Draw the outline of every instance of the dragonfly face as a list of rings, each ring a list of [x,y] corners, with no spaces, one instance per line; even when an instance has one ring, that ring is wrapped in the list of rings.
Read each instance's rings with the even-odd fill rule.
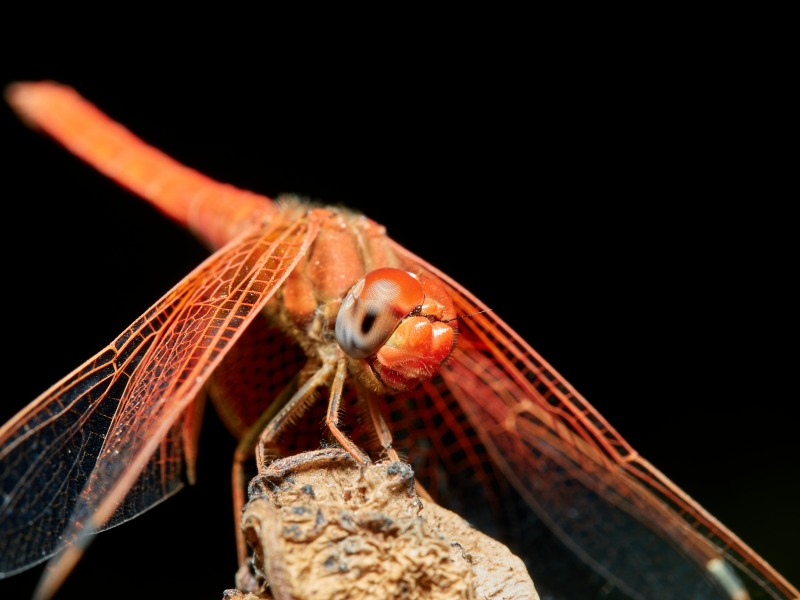
[[[752,377],[737,377],[718,362],[734,364],[735,353],[724,343],[712,350],[700,350],[721,339],[736,342],[726,328],[728,321],[713,318],[716,303],[734,296],[737,285],[715,270],[728,294],[703,283],[695,262],[658,253],[674,237],[665,235],[656,241],[612,222],[600,226],[566,208],[541,210],[542,223],[576,222],[582,244],[565,253],[557,227],[525,223],[494,210],[473,216],[463,205],[435,204],[428,198],[416,212],[438,217],[425,236],[404,206],[416,204],[412,191],[388,202],[398,220],[394,228],[390,214],[376,214],[361,183],[348,202],[388,226],[391,234],[475,292],[508,321],[606,415],[635,447],[693,494],[691,475],[684,481],[666,465],[675,456],[678,463],[704,465],[696,480],[714,479],[709,498],[742,497],[741,471],[762,471],[775,476],[791,462],[787,456],[759,453],[787,431],[771,419],[768,425],[779,435],[759,437],[768,424],[752,411],[734,417],[735,402],[718,402],[718,395],[738,397],[742,389],[757,392]],[[19,128],[19,138],[32,138],[21,145],[34,148],[23,159],[39,166],[37,171],[60,172],[42,165],[41,151],[48,155],[48,162],[62,164],[58,185],[12,172],[28,195],[55,199],[67,180],[79,190],[98,187],[101,192],[71,192],[67,211],[56,210],[57,229],[35,209],[26,218],[48,233],[38,237],[43,248],[47,239],[58,239],[55,261],[76,243],[83,252],[77,264],[93,264],[87,276],[84,268],[76,290],[72,259],[53,269],[58,294],[30,294],[45,297],[35,313],[48,316],[28,320],[12,337],[23,345],[21,365],[37,364],[35,382],[27,375],[13,412],[109,340],[204,256],[194,241],[66,155]],[[768,497],[780,508],[784,489],[765,477],[747,487],[762,490],[742,510]],[[17,258],[13,267],[19,289],[35,290],[41,274]],[[705,329],[685,326],[683,316],[699,306],[708,318]],[[712,504],[707,507],[747,540],[752,540],[735,522],[737,514],[723,515]],[[630,249],[650,257],[646,273],[630,257]],[[223,466],[219,495],[227,501],[227,466]],[[623,374],[629,385],[604,387],[604,383]],[[686,400],[688,388],[701,390],[703,402]],[[541,291],[534,294],[519,292],[533,279]],[[156,510],[165,509],[196,491],[188,490]],[[89,331],[99,322],[110,323],[105,331],[92,335]],[[520,254],[527,248],[534,265],[521,264]],[[736,313],[744,318],[748,303],[739,298]],[[230,535],[227,509],[222,509],[222,528]],[[125,527],[136,531],[150,514]],[[490,178],[473,188],[487,194]],[[119,206],[126,206],[134,216],[120,218]],[[258,190],[272,194],[276,182],[270,182]],[[103,545],[124,529],[103,534]],[[58,349],[67,349],[80,356],[63,358]],[[212,452],[201,450],[201,465],[207,462]],[[74,183],[76,169],[85,171],[80,183]],[[688,364],[691,375],[681,376],[680,365]],[[120,315],[126,302],[139,305]],[[439,243],[444,248],[438,256],[430,249]],[[124,236],[129,223],[138,235]],[[58,322],[58,341],[53,341],[54,322]],[[338,201],[335,193],[323,196],[325,201]],[[82,216],[84,200],[92,219]],[[519,182],[513,191],[529,193]],[[781,557],[766,557],[778,566]],[[97,250],[114,247],[113,254]],[[514,295],[503,291],[515,286]],[[794,526],[789,514],[786,527]],[[16,300],[10,308],[20,311]],[[227,464],[230,451],[220,462]]]

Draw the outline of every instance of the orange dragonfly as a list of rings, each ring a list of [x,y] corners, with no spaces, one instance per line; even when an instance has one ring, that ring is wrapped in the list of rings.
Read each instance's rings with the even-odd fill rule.
[[[512,489],[504,490],[503,507],[519,508],[519,500],[543,519],[548,520],[574,550],[597,568],[617,592],[627,591],[632,597],[655,597],[664,590],[662,576],[682,590],[696,579],[675,580],[684,567],[696,577],[710,561],[725,574],[727,570],[714,560],[718,553],[733,563],[754,597],[795,597],[797,592],[764,562],[645,462],[629,453],[627,462],[621,460],[621,450],[631,451],[604,421],[581,398],[492,312],[477,314],[485,307],[454,282],[416,257],[406,255],[414,264],[443,278],[461,314],[472,314],[476,317],[459,321],[462,335],[452,359],[446,362],[438,378],[424,384],[428,400],[451,393],[451,402],[427,407],[432,420],[463,410],[476,432],[461,451],[480,446],[489,464],[473,458],[463,473],[472,477],[474,484],[498,475],[498,485],[510,480],[520,496],[515,503]],[[636,549],[634,558],[645,561],[633,569],[623,556],[620,563],[604,565],[603,561],[611,559],[607,541],[588,539],[592,529],[581,517],[598,521],[601,515],[614,518],[602,521]],[[537,464],[550,474],[556,473],[564,488],[534,477]],[[472,381],[477,387],[466,391],[462,382],[474,372],[486,372],[486,380]],[[32,479],[14,479],[14,492],[23,494]],[[715,596],[708,578],[697,578],[699,586],[707,587],[708,597],[726,597],[723,592]],[[54,541],[59,532],[51,531],[39,543]],[[452,438],[466,433],[457,427],[447,431]],[[44,407],[54,408],[53,402],[64,395],[50,396]],[[477,394],[487,405],[478,406],[471,394]],[[537,585],[547,587],[546,575],[537,578]],[[542,381],[529,374],[535,371],[545,373]],[[633,588],[638,585],[657,585],[653,590]],[[579,487],[568,497],[563,494],[568,487]],[[721,576],[735,590],[736,580]],[[437,437],[429,434],[426,440],[436,443]],[[419,461],[428,459],[417,449]],[[687,519],[679,520],[679,511],[683,511]],[[529,479],[519,479],[518,474],[530,475]],[[578,514],[585,503],[588,512]],[[674,586],[666,594],[674,598]],[[693,560],[685,559],[683,552],[693,556]],[[403,422],[395,425],[403,431]]]

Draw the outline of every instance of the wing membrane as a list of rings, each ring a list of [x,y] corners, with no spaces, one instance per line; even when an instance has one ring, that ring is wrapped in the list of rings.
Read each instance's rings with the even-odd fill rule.
[[[251,229],[207,259],[102,351],[27,406],[0,431],[0,489],[3,493],[0,508],[0,576],[12,574],[48,558],[60,549],[93,532],[136,516],[180,487],[180,419],[226,351],[294,267],[319,230],[316,221],[301,218],[292,224]]]
[[[397,244],[393,247],[405,259],[440,278],[448,286],[458,314],[471,316],[461,320],[459,345],[442,370],[443,387],[456,398],[494,464],[534,512],[575,553],[603,577],[630,596],[641,598],[675,597],[726,598],[736,593],[708,573],[708,567],[723,558],[735,567],[752,597],[795,598],[798,592],[754,552],[648,462],[641,458],[586,400],[507,325],[462,286]]]

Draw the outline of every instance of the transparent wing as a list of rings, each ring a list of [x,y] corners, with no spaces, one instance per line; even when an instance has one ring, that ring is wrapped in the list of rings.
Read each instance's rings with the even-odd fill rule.
[[[0,430],[0,488],[2,495],[0,510],[0,578],[26,569],[92,533],[136,516],[180,487],[181,457],[181,420],[217,363],[295,266],[319,230],[316,221],[301,218],[292,224],[250,229],[201,264],[102,351],[40,396]]]
[[[514,495],[571,550],[613,587],[634,598],[685,597],[708,598],[744,598],[742,584],[753,598],[797,598],[799,593],[766,562],[647,461],[640,457],[587,401],[500,318],[455,281],[395,243],[395,250],[411,265],[434,274],[447,285],[459,315],[470,315],[460,321],[459,345],[442,370],[440,379],[428,383],[418,395],[422,412],[430,405],[430,417],[438,421],[442,430],[427,436],[437,452],[451,456],[440,471],[463,467],[485,488],[483,502],[497,505],[500,514],[514,509],[502,485],[511,485]],[[523,520],[509,524],[524,546],[527,529]],[[537,576],[537,586],[547,584],[547,571]]]

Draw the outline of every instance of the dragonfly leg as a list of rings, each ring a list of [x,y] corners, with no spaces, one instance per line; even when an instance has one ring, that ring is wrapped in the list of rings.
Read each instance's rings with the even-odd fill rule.
[[[339,419],[340,406],[346,373],[346,359],[340,357],[337,361],[337,367],[331,387],[328,409],[325,422],[331,433],[345,450],[362,466],[369,464],[371,462],[367,455],[356,446],[340,429],[338,425]],[[391,436],[389,436],[389,443],[391,443]]]
[[[278,413],[274,415],[260,432],[256,448],[256,459],[259,473],[276,457],[277,453],[275,450],[277,438],[286,426],[290,424],[300,417],[315,400],[314,392],[329,381],[335,362],[331,361],[323,363],[289,399],[280,409]]]
[[[391,432],[386,422],[382,413],[377,405],[377,399],[375,393],[369,393],[365,395],[369,417],[373,428],[377,435],[378,439],[388,458],[393,461],[400,461],[400,458],[396,450],[392,447],[393,439]],[[433,502],[433,498],[415,477],[414,483],[416,492],[421,499]]]
[[[303,385],[296,389],[297,379],[277,398],[240,440],[235,452],[232,476],[234,499],[234,509],[237,526],[237,551],[240,565],[244,565],[248,559],[248,549],[246,541],[239,525],[245,501],[244,491],[246,487],[244,466],[252,455],[254,448],[259,473],[263,472],[268,464],[277,456],[276,445],[277,438],[284,428],[300,417],[315,400],[315,391],[329,382],[335,366],[329,401],[326,423],[332,434],[358,463],[364,465],[370,462],[367,456],[338,428],[338,414],[346,373],[346,359],[341,357],[335,360],[325,361],[306,381]],[[384,422],[383,426],[388,434],[388,429]],[[389,434],[389,446],[392,441]]]
[[[249,549],[240,524],[246,499],[245,492],[247,485],[244,466],[251,458],[254,452],[259,473],[278,455],[275,444],[277,437],[283,429],[306,410],[315,399],[314,392],[328,381],[335,362],[324,362],[298,390],[298,376],[294,377],[290,383],[253,425],[247,430],[240,440],[234,453],[232,472],[232,482],[237,554],[240,570],[237,581],[248,573]]]
[[[389,459],[393,461],[399,461],[400,459],[396,450],[392,447],[393,439],[391,432],[380,410],[377,405],[377,398],[373,391],[364,395],[368,411],[370,422],[380,444]]]
[[[298,378],[296,375],[276,399],[270,403],[268,407],[254,424],[250,426],[241,438],[235,450],[232,468],[232,483],[234,518],[236,537],[237,554],[239,565],[243,565],[248,557],[248,547],[240,526],[244,505],[246,501],[245,492],[247,485],[245,478],[245,465],[251,460],[262,433],[279,411],[289,403],[296,391]]]

